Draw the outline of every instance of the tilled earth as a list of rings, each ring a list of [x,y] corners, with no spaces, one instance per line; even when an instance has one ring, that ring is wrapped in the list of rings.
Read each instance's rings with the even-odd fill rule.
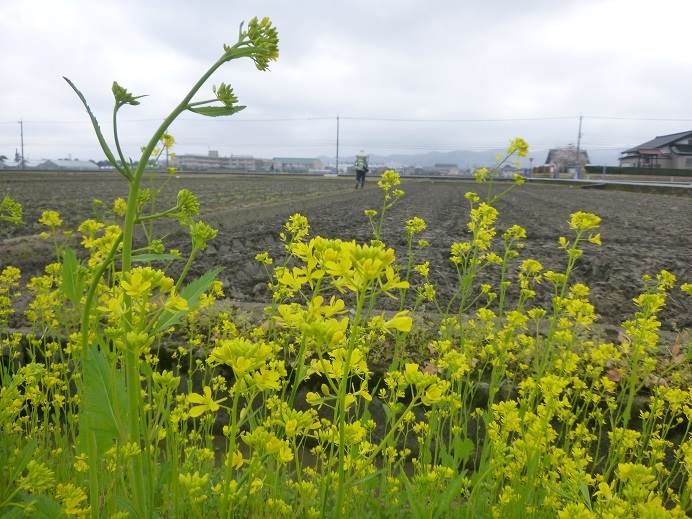
[[[581,210],[595,213],[602,217],[602,247],[585,244],[585,255],[580,259],[574,278],[590,286],[592,299],[603,324],[616,325],[636,311],[631,299],[640,292],[642,274],[654,274],[664,268],[675,274],[681,282],[692,282],[692,203],[690,197],[549,185],[528,184],[510,192],[497,205],[499,212],[498,235],[515,222],[527,228],[528,238],[520,260],[529,256],[538,259],[546,269],[564,269],[566,257],[556,244],[560,235],[571,236],[567,223],[570,213]],[[176,191],[187,187],[200,197],[203,218],[220,230],[218,236],[196,262],[192,272],[199,274],[216,265],[225,268],[221,276],[230,299],[246,302],[266,302],[269,297],[264,269],[253,260],[257,252],[268,251],[275,257],[282,256],[282,244],[277,237],[284,221],[296,211],[308,216],[313,235],[367,241],[372,236],[363,209],[381,207],[381,194],[374,182],[368,182],[364,190],[354,191],[352,179],[200,174],[172,178],[158,177],[144,182],[165,183],[160,198],[159,211],[174,203]],[[50,245],[36,238],[42,228],[35,222],[43,209],[58,209],[67,225],[74,227],[82,220],[94,215],[93,198],[99,198],[108,208],[116,196],[125,196],[125,182],[114,173],[0,173],[0,197],[8,194],[25,205],[25,223],[22,227],[0,226],[0,266],[15,264],[28,276],[38,273],[51,257]],[[424,218],[429,226],[422,236],[432,244],[417,257],[431,262],[431,277],[443,302],[456,289],[456,274],[448,258],[450,242],[465,240],[469,206],[463,193],[480,187],[470,182],[442,180],[404,180],[402,187],[407,195],[387,214],[384,237],[403,259],[405,248],[404,221],[414,215]],[[661,318],[667,330],[692,328],[692,298],[675,289]],[[159,227],[167,247],[189,250],[189,236],[168,225]],[[481,281],[497,281],[497,272],[483,272]],[[538,298],[546,302],[549,295],[545,290]]]

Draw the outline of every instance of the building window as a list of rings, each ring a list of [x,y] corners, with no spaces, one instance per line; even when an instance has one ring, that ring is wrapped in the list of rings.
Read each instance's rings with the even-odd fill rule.
[[[685,163],[685,168],[688,169],[692,169],[692,158],[686,158]]]

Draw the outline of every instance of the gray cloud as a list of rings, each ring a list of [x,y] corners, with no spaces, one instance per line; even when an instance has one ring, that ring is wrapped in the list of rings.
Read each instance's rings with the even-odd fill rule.
[[[168,2],[5,0],[0,7],[0,39],[4,73],[0,106],[0,154],[11,155],[18,144],[18,119],[26,119],[26,154],[33,158],[66,156],[101,158],[82,108],[60,77],[68,74],[82,89],[105,127],[110,117],[110,83],[114,78],[136,93],[150,93],[141,106],[123,113],[123,143],[133,156],[156,125],[219,53],[223,42],[233,41],[240,20],[268,14],[279,28],[281,56],[268,73],[259,73],[250,63],[230,63],[211,82],[230,81],[248,109],[234,120],[216,121],[187,115],[173,127],[181,152],[205,152],[209,147],[227,153],[250,153],[257,156],[334,154],[335,120],[294,120],[306,118],[342,116],[411,119],[469,119],[591,115],[666,118],[692,118],[688,103],[692,72],[687,32],[692,4],[683,0],[663,0],[654,9],[644,0],[538,1],[354,1],[348,2],[308,1]],[[373,121],[342,119],[343,154],[362,148],[378,153],[460,149],[484,149],[501,146],[513,136],[522,135],[534,146],[536,159],[542,161],[548,147],[576,141],[577,118],[539,121],[438,122]],[[587,149],[610,150],[636,144],[658,134],[690,129],[692,122],[585,119],[584,144]],[[255,122],[267,118],[291,121]]]

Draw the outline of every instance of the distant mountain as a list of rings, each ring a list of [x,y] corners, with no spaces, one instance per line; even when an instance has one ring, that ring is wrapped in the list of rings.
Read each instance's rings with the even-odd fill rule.
[[[498,149],[496,150],[476,151],[458,150],[443,152],[434,151],[420,154],[392,154],[388,155],[370,154],[370,165],[384,165],[392,167],[413,166],[423,167],[441,163],[455,164],[462,168],[470,168],[494,165],[497,155],[505,150]],[[586,148],[592,165],[618,165],[618,159],[622,150],[590,150]],[[534,158],[534,166],[545,163],[548,151],[544,151],[529,153]],[[340,156],[340,164],[354,164],[355,156]],[[335,163],[335,157],[321,156],[320,158],[324,163],[332,165]],[[525,158],[521,160],[523,167],[528,167],[529,161]]]

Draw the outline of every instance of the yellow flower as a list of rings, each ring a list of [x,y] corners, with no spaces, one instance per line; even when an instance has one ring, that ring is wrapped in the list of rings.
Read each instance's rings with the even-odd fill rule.
[[[393,318],[389,320],[384,322],[385,329],[390,330],[397,330],[403,332],[410,332],[412,328],[412,318],[408,315],[408,311],[401,311],[396,314]]]
[[[490,171],[487,167],[483,167],[478,169],[474,172],[474,176],[475,178],[477,183],[481,184],[486,182],[489,176],[490,172]]]
[[[292,234],[294,241],[300,241],[309,234],[310,228],[308,220],[305,216],[297,213],[289,217],[289,219],[284,226],[285,230]]]
[[[58,484],[56,488],[56,498],[62,505],[64,512],[71,516],[79,516],[83,514],[86,514],[87,510],[81,508],[82,504],[86,504],[87,496],[85,491],[71,483],[65,484]]]
[[[161,143],[162,145],[165,149],[169,149],[173,147],[175,143],[175,138],[171,135],[167,133],[164,133],[161,139]]]
[[[190,408],[189,414],[192,418],[197,417],[208,411],[215,412],[220,409],[219,403],[225,401],[226,397],[215,401],[212,397],[211,389],[208,385],[203,388],[203,395],[192,393],[187,396],[187,401],[192,404],[197,404]]]
[[[263,264],[268,266],[272,264],[273,260],[270,256],[268,252],[260,252],[262,253],[258,253],[255,257],[255,260]]]
[[[464,197],[472,203],[479,203],[481,199],[479,195],[475,192],[469,191],[464,194]]]
[[[227,459],[227,463],[232,467],[236,469],[240,469],[244,463],[244,459],[242,454],[238,449],[236,451],[229,455]]]
[[[588,241],[593,244],[600,246],[601,244],[601,237],[600,233],[598,233],[589,236]]]
[[[123,198],[119,197],[114,200],[113,208],[113,212],[117,215],[120,216],[124,216],[127,210],[127,203]]]
[[[59,227],[63,222],[58,212],[52,210],[44,211],[39,219],[39,223],[51,228]]]
[[[572,214],[571,215],[569,224],[572,229],[579,231],[585,231],[597,228],[600,224],[601,218],[594,214],[580,211],[579,211]]]
[[[0,221],[5,221],[16,224],[21,224],[22,220],[23,210],[21,204],[17,202],[7,195],[0,202]]]
[[[507,155],[511,155],[516,152],[520,157],[524,157],[528,154],[529,146],[525,140],[521,138],[517,137],[512,140],[507,150]]]
[[[178,294],[172,294],[168,299],[165,304],[166,309],[176,312],[186,310],[189,308],[187,300]]]
[[[407,234],[412,235],[417,234],[423,232],[427,228],[427,224],[422,218],[418,217],[414,217],[406,221],[405,227]]]
[[[429,270],[430,264],[427,260],[426,262],[419,264],[414,267],[414,270],[422,276],[422,277],[427,278],[429,275]]]
[[[18,487],[31,493],[36,494],[40,494],[53,487],[55,483],[55,479],[54,472],[43,463],[32,460],[27,464],[27,474],[18,480]]]
[[[431,406],[438,403],[443,399],[445,394],[449,387],[449,381],[441,380],[433,384],[428,387],[425,391],[421,398],[422,403],[427,406]]]
[[[381,179],[378,182],[378,186],[385,191],[389,191],[393,187],[397,186],[401,183],[399,174],[394,170],[386,170],[383,174]]]
[[[131,273],[121,282],[121,286],[124,290],[126,294],[132,297],[137,297],[147,292],[151,289],[152,285],[150,281],[146,279],[141,269],[137,269]]]

